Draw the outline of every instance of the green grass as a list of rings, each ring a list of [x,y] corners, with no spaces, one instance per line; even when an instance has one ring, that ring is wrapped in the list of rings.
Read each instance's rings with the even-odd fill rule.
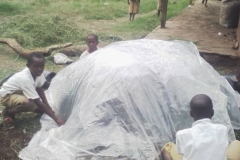
[[[24,47],[32,48],[39,47],[47,46],[53,44],[61,43],[65,43],[66,41],[70,41],[74,43],[78,43],[78,40],[82,40],[84,39],[82,38],[86,36],[86,32],[85,29],[80,28],[75,24],[71,22],[68,21],[65,17],[61,17],[57,15],[49,15],[47,16],[35,15],[30,18],[29,16],[25,16],[17,17],[13,18],[12,21],[5,23],[5,25],[0,26],[0,29],[1,37],[12,38],[14,38]]]
[[[186,7],[188,6],[189,2],[189,0],[184,0],[178,1],[174,0],[176,1],[169,1],[167,15],[167,19],[171,18],[171,17],[175,16],[179,13]]]
[[[24,13],[26,9],[27,11],[28,7],[28,6],[21,3],[15,3],[15,4],[8,2],[0,2],[0,15],[14,15]]]
[[[159,25],[160,21],[157,17],[156,19],[156,15],[151,14],[143,17],[137,18],[132,22],[133,23],[125,22],[121,24],[116,27],[116,30],[120,32],[124,32],[124,31],[130,34],[131,34],[132,37],[134,37],[134,39],[140,38],[148,33]],[[143,33],[142,35],[136,34],[140,32]]]
[[[123,3],[123,1],[115,0],[107,1],[89,0],[76,0],[72,2],[73,7],[77,10],[77,13],[83,15],[86,19],[105,20],[109,20],[121,17],[124,17],[126,14],[126,7],[127,3]],[[88,2],[90,1],[91,3]]]
[[[140,5],[140,9],[139,13],[143,14],[141,13],[147,13],[153,11],[157,9],[157,0],[152,1],[152,0],[147,1],[145,0],[141,0]]]

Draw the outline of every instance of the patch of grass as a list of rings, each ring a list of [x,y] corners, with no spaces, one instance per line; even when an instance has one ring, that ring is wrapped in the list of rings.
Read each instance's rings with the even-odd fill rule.
[[[194,44],[197,45],[201,42],[198,41],[193,41]]]
[[[39,5],[48,6],[50,3],[50,1],[48,0],[36,0],[35,3]]]
[[[79,1],[80,0],[74,0],[72,4],[79,14],[83,15],[86,19],[105,20],[110,20],[116,18],[122,17],[126,15],[127,13],[127,1],[125,2],[117,0],[102,1],[100,0],[90,0],[92,2],[90,3],[89,4],[89,0],[83,0]]]
[[[22,16],[14,18],[13,20],[8,23],[4,25],[0,26],[0,37],[13,38],[14,38],[24,47],[34,48],[39,47],[47,46],[53,44],[69,42],[73,42],[77,43],[80,40],[84,40],[87,31],[84,29],[82,29],[75,24],[71,22],[70,22],[64,17],[60,17],[56,15],[47,15],[39,16],[35,15],[37,16],[32,16],[31,18],[27,16]]]
[[[174,16],[175,16],[181,12],[184,8],[188,6],[189,2],[188,0],[180,0],[176,1],[177,0],[173,1],[170,1],[168,5],[167,18],[168,19]]]
[[[0,15],[14,15],[24,13],[25,10],[29,8],[28,7],[23,5],[24,4],[19,3],[13,4],[14,3],[4,2],[0,2]]]
[[[26,67],[26,59],[24,59],[18,56],[14,51],[9,48],[5,47],[4,46],[0,44],[0,57],[1,61],[0,66],[0,82],[6,77],[12,73],[18,72]],[[45,66],[45,70],[57,72],[64,67],[66,66],[62,65],[55,65],[53,61],[53,59],[50,55],[50,57],[46,57]],[[76,56],[75,58],[77,58]],[[1,107],[0,109],[1,111]]]
[[[158,17],[157,19],[156,15],[150,14],[152,15],[147,15],[143,17],[137,18],[132,22],[125,22],[117,26],[116,29],[120,32],[124,32],[131,33],[134,38],[142,38],[140,37],[143,36],[138,34],[141,32],[141,34],[143,33],[147,33],[155,28],[160,23]]]
[[[143,13],[147,13],[153,11],[157,9],[157,2],[158,4],[157,0],[152,0],[144,1],[146,0],[141,0],[140,3],[140,11],[138,12]]]
[[[17,115],[16,127],[17,126],[21,128],[21,130],[25,130],[23,131],[27,133],[33,134],[39,130],[40,128],[40,120],[39,122],[40,116],[34,113],[28,112],[23,112],[25,113],[21,113]]]
[[[0,57],[1,61],[0,66],[0,81],[5,77],[12,73],[13,73],[22,69],[25,65],[25,60],[24,60],[21,58],[17,58],[18,56],[14,51],[8,48],[3,45],[0,44]]]
[[[98,35],[100,43],[103,42],[108,43],[109,44],[114,42],[124,40],[122,38],[116,35],[110,34],[112,35],[109,35],[105,33],[98,33]]]

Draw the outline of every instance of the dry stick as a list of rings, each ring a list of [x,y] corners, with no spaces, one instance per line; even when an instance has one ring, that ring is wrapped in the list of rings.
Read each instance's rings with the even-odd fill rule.
[[[8,45],[11,48],[19,55],[24,58],[27,58],[30,54],[35,53],[39,53],[44,55],[42,56],[50,56],[53,51],[61,48],[65,48],[70,46],[73,44],[71,43],[62,44],[58,45],[54,45],[44,48],[39,48],[34,50],[30,50],[22,48],[22,47],[15,39],[7,38],[0,38],[0,43],[4,43]]]
[[[161,28],[165,28],[166,20],[167,12],[168,0],[162,0],[162,10],[161,23]]]

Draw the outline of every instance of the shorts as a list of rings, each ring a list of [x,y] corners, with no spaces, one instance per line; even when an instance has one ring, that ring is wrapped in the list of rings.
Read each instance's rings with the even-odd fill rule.
[[[134,0],[136,1],[130,1],[129,8],[129,13],[135,13],[135,14],[139,12],[140,1],[138,0]]]
[[[11,94],[7,95],[4,97],[0,99],[1,104],[7,108],[8,109],[16,107],[16,106],[24,103],[24,102],[27,98],[27,97],[21,94]],[[29,110],[26,112],[31,112],[35,111],[38,107],[34,102],[33,104],[30,108],[29,106]]]
[[[176,146],[174,143],[170,142],[166,144],[165,144],[163,148],[162,149],[162,150],[165,149],[172,159],[173,160],[182,160],[183,156],[177,153]]]
[[[236,141],[231,142],[227,148],[226,153],[227,160],[240,160],[240,141],[234,140]],[[166,144],[165,145],[162,149],[165,149],[168,153],[172,159],[173,160],[182,160],[182,158],[183,156],[177,153],[176,146],[174,143],[170,142]]]

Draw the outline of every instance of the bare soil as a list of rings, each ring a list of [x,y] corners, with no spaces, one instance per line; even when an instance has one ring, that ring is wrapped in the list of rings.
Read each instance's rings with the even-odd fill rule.
[[[16,116],[17,120],[15,123],[15,127],[13,128],[4,128],[1,123],[0,128],[0,145],[1,143],[0,152],[0,160],[20,160],[20,158],[18,158],[19,151],[20,151],[25,147],[26,147],[36,131],[40,129],[40,125],[39,121],[40,117],[33,113],[23,113]]]

